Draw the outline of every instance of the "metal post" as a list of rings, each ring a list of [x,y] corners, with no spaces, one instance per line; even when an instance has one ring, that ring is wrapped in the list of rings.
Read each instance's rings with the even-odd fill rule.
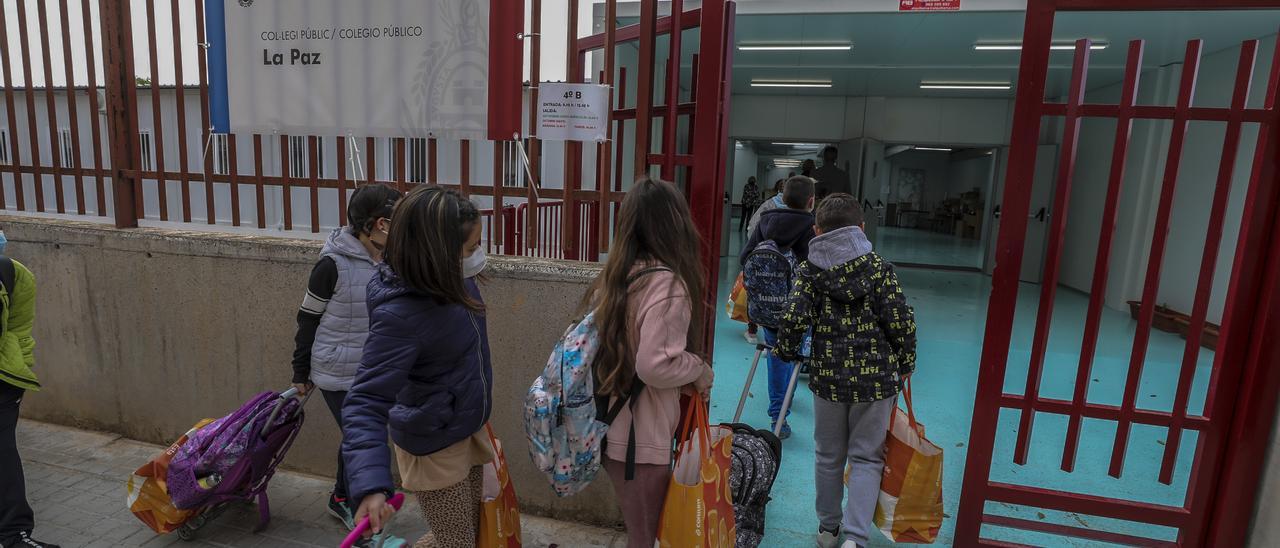
[[[115,225],[120,228],[136,228],[138,213],[135,201],[140,189],[140,159],[138,122],[136,116],[136,94],[130,4],[128,0],[103,0],[101,4],[101,30],[105,67],[104,74],[109,134]]]

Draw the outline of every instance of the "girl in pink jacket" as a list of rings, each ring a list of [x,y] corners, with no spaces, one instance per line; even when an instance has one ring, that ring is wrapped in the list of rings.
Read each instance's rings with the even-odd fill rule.
[[[603,461],[620,503],[631,548],[653,547],[671,472],[673,440],[680,417],[681,393],[708,395],[714,377],[710,365],[698,354],[705,282],[698,254],[700,240],[683,196],[669,183],[645,178],[636,182],[622,203],[608,261],[584,299],[583,310],[594,310],[601,343],[594,364],[597,396],[608,397],[610,407],[621,397],[627,403],[610,427]]]

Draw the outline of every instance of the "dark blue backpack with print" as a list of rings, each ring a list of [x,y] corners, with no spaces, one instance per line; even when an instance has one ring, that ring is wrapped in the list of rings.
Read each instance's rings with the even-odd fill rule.
[[[747,290],[748,314],[751,321],[761,326],[773,329],[779,328],[786,310],[796,272],[797,262],[794,254],[790,249],[782,250],[774,240],[767,240],[759,244],[748,256],[743,266],[744,286]]]

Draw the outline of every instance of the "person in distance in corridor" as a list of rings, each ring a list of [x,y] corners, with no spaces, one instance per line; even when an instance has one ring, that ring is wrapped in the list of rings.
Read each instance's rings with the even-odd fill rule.
[[[813,173],[817,183],[816,197],[820,201],[835,192],[848,192],[850,188],[849,174],[838,167],[837,162],[839,152],[835,146],[826,146],[822,152],[823,165]]]
[[[24,265],[4,256],[5,236],[0,231],[0,345],[0,548],[58,548],[57,545],[36,540],[31,537],[34,526],[34,513],[26,498],[24,471],[17,447],[16,430],[21,400],[27,391],[39,391],[41,386],[34,372],[34,342],[32,334],[35,313],[36,289],[34,276]]]
[[[471,272],[472,257],[480,251],[482,224],[479,209],[460,193],[434,186],[419,186],[398,205],[393,216],[384,261],[367,287],[371,321],[361,363],[343,409],[343,452],[351,498],[360,502],[355,521],[369,515],[373,531],[379,531],[392,510],[386,502],[395,487],[390,469],[393,453],[404,489],[415,494],[431,532],[413,545],[418,548],[474,548],[479,527],[483,478],[482,466],[495,458],[485,427],[491,414],[493,381],[484,304]],[[393,443],[387,445],[388,429]]]
[[[402,195],[389,185],[376,183],[362,186],[352,194],[347,210],[347,226],[334,230],[321,250],[321,257],[312,269],[305,295],[297,315],[292,383],[302,394],[317,387],[335,420],[341,427],[343,403],[358,368],[369,327],[368,307],[366,302],[367,286],[382,258],[393,210]],[[327,504],[329,513],[341,521],[348,530],[355,528],[354,509],[349,502],[342,456],[339,450],[336,481]]]
[[[600,344],[593,366],[597,396],[607,397],[609,409],[621,398],[626,401],[608,432],[603,460],[622,509],[630,548],[651,548],[654,544],[671,472],[673,453],[672,443],[681,415],[681,394],[708,396],[714,377],[708,361],[699,355],[705,283],[699,257],[699,237],[683,196],[669,183],[643,177],[633,185],[622,203],[606,266],[583,298],[581,314],[594,309]],[[630,445],[634,460],[628,458]]]

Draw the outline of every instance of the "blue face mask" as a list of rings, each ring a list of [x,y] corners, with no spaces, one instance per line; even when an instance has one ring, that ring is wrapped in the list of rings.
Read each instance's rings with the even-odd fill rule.
[[[0,230],[0,256],[5,255],[5,248],[7,244],[7,240],[2,230]]]

